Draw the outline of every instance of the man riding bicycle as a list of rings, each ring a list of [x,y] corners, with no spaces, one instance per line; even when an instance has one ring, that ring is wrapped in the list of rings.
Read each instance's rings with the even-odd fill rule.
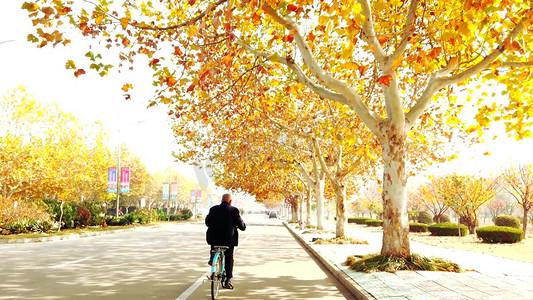
[[[211,245],[211,252],[210,259],[208,263],[210,266],[212,263],[214,254],[213,253],[214,246],[229,246],[225,253],[225,258],[226,280],[223,284],[223,287],[229,289],[233,289],[233,285],[231,279],[233,276],[233,261],[234,247],[238,245],[238,233],[237,228],[243,231],[247,228],[240,216],[239,210],[231,205],[232,200],[230,194],[224,194],[220,205],[212,206],[205,220],[205,223],[208,228],[206,235],[207,244]]]

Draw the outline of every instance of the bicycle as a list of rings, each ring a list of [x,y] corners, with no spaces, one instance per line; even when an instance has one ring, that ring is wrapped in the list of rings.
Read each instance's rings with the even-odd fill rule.
[[[212,300],[215,300],[218,295],[220,287],[221,287],[225,279],[225,257],[224,252],[230,247],[224,246],[214,246],[214,250],[211,251],[216,254],[214,254],[213,261],[211,269],[211,276],[209,280],[211,283],[211,296]]]

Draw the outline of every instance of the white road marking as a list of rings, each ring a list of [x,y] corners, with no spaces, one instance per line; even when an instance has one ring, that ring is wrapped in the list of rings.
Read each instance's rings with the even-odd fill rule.
[[[185,291],[179,296],[175,299],[178,300],[184,300],[188,299],[188,297],[192,295],[204,281],[207,278],[205,277],[210,275],[210,271],[209,271],[204,274],[192,285]]]
[[[53,266],[52,266],[49,268],[55,269],[64,267],[70,265],[82,262],[94,258],[94,256],[90,256],[92,257],[87,257],[73,261],[67,262]]]

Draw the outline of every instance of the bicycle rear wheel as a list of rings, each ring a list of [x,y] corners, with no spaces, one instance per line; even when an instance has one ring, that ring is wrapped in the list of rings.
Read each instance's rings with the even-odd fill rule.
[[[218,295],[220,287],[222,283],[222,277],[221,273],[222,269],[222,262],[220,258],[220,256],[215,263],[216,263],[216,267],[215,272],[212,272],[211,279],[211,296],[212,300],[215,300]]]

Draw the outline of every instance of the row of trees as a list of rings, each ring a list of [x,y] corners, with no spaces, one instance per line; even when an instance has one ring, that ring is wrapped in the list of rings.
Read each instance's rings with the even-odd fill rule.
[[[505,212],[512,214],[512,204],[506,199],[506,195],[521,207],[523,213],[522,218],[523,232],[527,233],[528,214],[533,206],[533,164],[523,164],[516,167],[511,167],[505,170],[497,177],[486,177],[452,174],[440,177],[434,177],[428,182],[422,185],[411,196],[414,205],[420,205],[433,214],[437,222],[449,210],[454,211],[469,228],[470,234],[474,232],[479,223],[479,214],[480,208],[486,206],[495,217]]]
[[[127,65],[143,55],[149,62],[157,91],[151,105],[160,104],[168,106],[170,115],[175,116],[178,142],[186,149],[177,156],[186,161],[208,158],[212,161],[219,185],[248,192],[262,199],[281,199],[288,195],[301,198],[311,195],[316,200],[318,227],[322,227],[324,195],[329,191],[335,195],[337,211],[337,235],[343,235],[345,200],[357,178],[372,178],[380,168],[384,222],[383,255],[410,257],[406,191],[407,177],[421,166],[444,158],[440,145],[466,126],[459,113],[471,97],[459,100],[458,95],[471,83],[486,80],[505,86],[506,101],[495,104],[478,98],[476,124],[467,128],[468,132],[479,132],[495,120],[503,119],[508,130],[520,138],[530,136],[529,108],[533,83],[530,74],[533,60],[528,50],[533,40],[533,11],[528,3],[521,1],[386,1],[281,1],[277,0],[243,1],[213,0],[129,3],[115,3],[103,0],[91,2],[92,6],[70,5],[61,0],[46,0],[38,3],[27,2],[23,5],[37,30],[27,39],[41,46],[71,43],[67,36],[73,26],[97,45],[118,49],[117,65]],[[86,71],[70,60],[67,64],[79,76]],[[100,73],[104,64],[94,60],[86,64]],[[130,84],[122,88],[128,92]]]
[[[45,209],[44,202],[50,200],[59,202],[62,216],[64,203],[88,202],[105,203],[111,208],[115,204],[116,194],[107,194],[107,168],[116,164],[116,153],[108,147],[108,139],[101,124],[82,124],[72,115],[63,111],[55,104],[43,105],[20,87],[5,94],[0,102],[0,201],[2,205],[1,222],[10,219],[12,215],[19,214],[21,218],[32,215],[31,211],[41,211],[41,216]],[[161,208],[168,206],[168,201],[162,201],[162,182],[171,180],[179,182],[177,205],[173,205],[175,210],[185,207],[190,201],[190,190],[196,186],[193,180],[173,170],[148,174],[146,167],[139,157],[130,151],[126,145],[120,145],[122,165],[129,166],[131,172],[130,193],[121,194],[121,206],[134,206],[139,207],[141,198],[146,198],[148,207]]]

